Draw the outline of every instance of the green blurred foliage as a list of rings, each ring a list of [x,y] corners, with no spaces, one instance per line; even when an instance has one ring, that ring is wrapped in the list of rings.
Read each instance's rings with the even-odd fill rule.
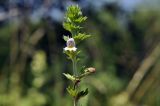
[[[107,9],[105,9],[96,13],[92,12],[88,15],[88,19],[84,26],[84,30],[93,36],[83,44],[83,47],[77,46],[84,52],[80,55],[84,60],[80,62],[80,68],[82,63],[87,65],[86,66],[96,66],[96,74],[85,79],[84,83],[84,88],[88,87],[91,91],[88,96],[81,100],[82,106],[134,106],[138,105],[155,106],[160,106],[160,92],[159,94],[160,85],[159,87],[160,79],[156,79],[151,88],[137,101],[133,96],[130,100],[128,95],[125,91],[128,84],[132,77],[143,60],[150,54],[153,49],[160,41],[160,15],[159,11],[151,10],[138,10],[128,16],[126,21],[128,21],[126,25],[122,25],[121,19],[118,19],[114,12]],[[20,25],[8,24],[0,28],[0,106],[72,106],[72,98],[67,93],[65,89],[69,82],[65,78],[62,74],[64,72],[70,73],[71,70],[70,65],[62,52],[66,42],[63,42],[63,34],[66,33],[60,24],[55,23],[52,27],[48,21],[43,21],[36,25],[24,19],[20,20]],[[116,10],[117,14],[120,11]]]

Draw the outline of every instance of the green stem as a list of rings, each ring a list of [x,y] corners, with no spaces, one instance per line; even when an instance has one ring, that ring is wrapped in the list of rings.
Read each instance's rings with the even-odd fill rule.
[[[76,99],[74,99],[74,106],[78,106],[77,103]]]
[[[72,59],[73,67],[73,72],[74,76],[77,76],[78,75],[77,70],[76,63],[77,65],[76,61],[76,57]]]
[[[77,67],[76,68],[77,62],[76,63],[76,58],[75,56],[72,60],[73,66],[73,74],[74,76],[78,76]],[[78,100],[77,102],[76,98],[74,98],[74,106],[78,106]],[[77,89],[76,85],[74,89]]]

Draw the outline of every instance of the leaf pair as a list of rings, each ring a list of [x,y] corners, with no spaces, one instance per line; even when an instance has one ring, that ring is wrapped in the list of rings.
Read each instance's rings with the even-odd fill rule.
[[[76,99],[77,102],[81,97],[82,97],[86,96],[88,93],[88,88],[86,88],[86,89],[79,92],[75,89],[70,87],[70,85],[67,89],[68,93],[74,98]]]
[[[75,61],[78,61],[79,59],[75,57],[78,56],[78,53],[79,55],[81,51],[80,50],[78,51],[63,51],[68,57],[67,58],[71,60],[75,59]]]
[[[77,79],[77,78],[69,74],[63,73],[63,74],[65,77],[73,82],[74,82],[79,79]]]
[[[92,36],[84,33],[78,33],[77,35],[73,37],[76,43],[77,44],[86,39]],[[63,38],[66,42],[69,38],[69,36],[65,36],[64,34]]]
[[[68,79],[75,83],[77,82],[75,81],[80,81],[83,77],[87,76],[93,73],[95,73],[96,69],[95,71],[95,68],[91,67],[87,68],[83,71],[85,72],[83,73],[78,76],[74,76],[67,73],[68,74],[64,73],[62,74]]]

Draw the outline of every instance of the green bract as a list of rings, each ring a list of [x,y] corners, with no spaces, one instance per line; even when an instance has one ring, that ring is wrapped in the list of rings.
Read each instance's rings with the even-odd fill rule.
[[[76,43],[85,39],[89,37],[91,36],[87,34],[81,32],[82,27],[83,29],[82,24],[85,20],[86,22],[87,17],[82,14],[81,10],[77,4],[76,6],[74,5],[70,6],[67,8],[67,11],[65,15],[65,19],[63,23],[63,27],[70,32],[72,37],[76,40]],[[64,40],[66,41],[68,37],[66,36],[64,36]]]

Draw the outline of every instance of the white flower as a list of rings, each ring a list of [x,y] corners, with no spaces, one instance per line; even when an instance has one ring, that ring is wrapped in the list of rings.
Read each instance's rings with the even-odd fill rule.
[[[68,48],[70,47],[65,47],[64,50],[67,51],[76,51],[78,49],[76,47]]]
[[[66,51],[76,51],[77,49],[75,46],[75,42],[73,38],[69,38],[67,41],[66,45],[68,46],[63,49]]]

